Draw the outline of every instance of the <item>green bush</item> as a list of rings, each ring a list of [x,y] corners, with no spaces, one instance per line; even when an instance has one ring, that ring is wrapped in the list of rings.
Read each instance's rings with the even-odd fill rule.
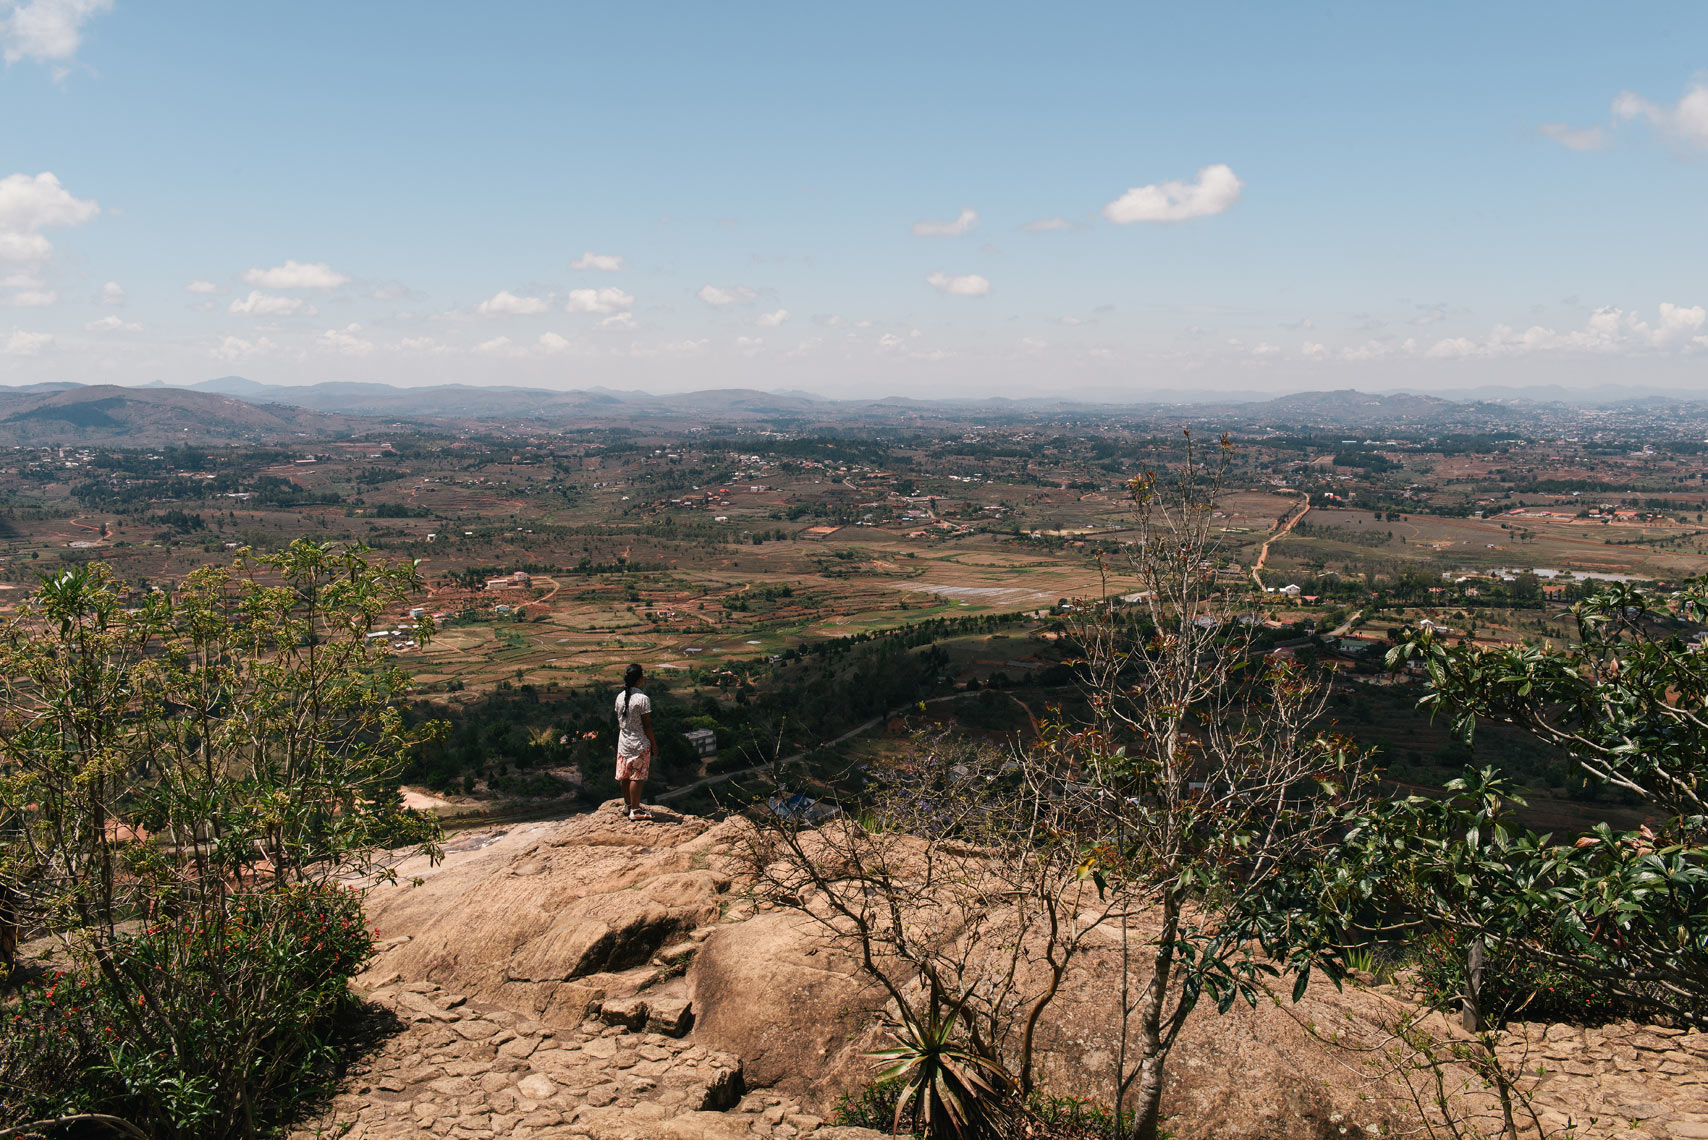
[[[1482,974],[1481,1005],[1485,1018],[1497,1025],[1510,1019],[1581,1024],[1599,1024],[1635,1013],[1633,1005],[1598,982],[1553,968],[1518,949],[1497,947],[1486,949]],[[1427,935],[1417,947],[1419,989],[1429,1003],[1457,1009],[1466,987],[1465,939],[1446,932]]]
[[[335,886],[309,885],[243,895],[217,926],[163,916],[114,942],[108,970],[89,962],[24,985],[4,1015],[5,1031],[0,1034],[0,1120],[17,1123],[80,1113],[105,1113],[130,1121],[151,1135],[171,1140],[249,1135],[319,1087],[334,1055],[333,1024],[351,1001],[346,982],[373,953],[359,894]]]

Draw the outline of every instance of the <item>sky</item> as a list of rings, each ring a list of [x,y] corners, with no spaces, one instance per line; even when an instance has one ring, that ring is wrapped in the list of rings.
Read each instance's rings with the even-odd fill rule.
[[[1052,396],[1093,399],[1348,388],[1452,392],[1481,385],[1625,385],[1708,392],[1708,5],[1536,3],[703,3],[193,2],[172,0],[0,0],[0,383],[191,383],[232,373],[271,383],[502,384],[663,392],[739,387],[851,396]]]

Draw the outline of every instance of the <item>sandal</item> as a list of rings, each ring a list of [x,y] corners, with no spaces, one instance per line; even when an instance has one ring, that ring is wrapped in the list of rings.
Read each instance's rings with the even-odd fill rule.
[[[647,809],[643,808],[630,809],[628,817],[630,821],[652,821],[653,817]]]

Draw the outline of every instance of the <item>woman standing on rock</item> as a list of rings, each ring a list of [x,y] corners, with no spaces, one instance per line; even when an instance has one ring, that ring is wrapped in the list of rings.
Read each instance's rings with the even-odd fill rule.
[[[635,821],[650,821],[653,817],[641,804],[642,785],[649,775],[651,761],[657,750],[650,716],[652,708],[650,698],[637,688],[643,679],[643,668],[638,664],[629,664],[625,670],[623,692],[617,696],[615,704],[619,730],[616,769],[616,778],[621,785],[629,819]]]

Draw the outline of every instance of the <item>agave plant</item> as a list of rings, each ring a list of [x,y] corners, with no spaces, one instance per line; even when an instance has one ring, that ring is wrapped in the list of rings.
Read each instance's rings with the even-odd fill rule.
[[[892,1034],[898,1043],[895,1047],[868,1054],[884,1066],[875,1079],[904,1081],[897,1102],[892,1132],[899,1134],[903,1117],[911,1111],[916,1126],[930,1139],[979,1137],[992,1107],[1011,1083],[1008,1073],[993,1059],[976,1054],[952,1038],[956,1022],[952,1016],[920,1022],[909,1021]]]

